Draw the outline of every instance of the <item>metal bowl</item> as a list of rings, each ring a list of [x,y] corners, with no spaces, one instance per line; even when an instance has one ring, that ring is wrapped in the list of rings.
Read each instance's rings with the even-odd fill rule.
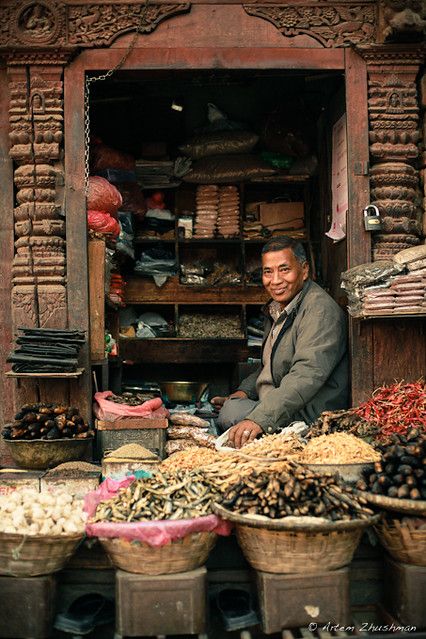
[[[13,440],[3,439],[14,461],[22,468],[36,470],[42,470],[54,467],[64,462],[80,460],[88,450],[94,437],[82,439],[28,440]]]
[[[159,382],[163,395],[166,395],[168,400],[172,402],[194,402],[199,401],[201,397],[209,385],[204,382],[174,381],[168,381],[166,382]]]

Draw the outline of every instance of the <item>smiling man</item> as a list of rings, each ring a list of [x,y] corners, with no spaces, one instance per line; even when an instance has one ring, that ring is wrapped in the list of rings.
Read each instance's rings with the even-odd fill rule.
[[[271,434],[282,429],[294,421],[314,422],[323,410],[336,410],[348,406],[348,372],[346,322],[344,314],[334,300],[320,287],[309,279],[309,268],[303,246],[299,242],[287,237],[276,237],[264,245],[262,252],[262,282],[271,299],[263,309],[265,316],[265,328],[261,364],[258,369],[241,383],[239,389],[227,397],[214,397],[211,402],[220,409],[218,421],[222,430],[229,429],[229,440],[238,449],[262,433]]]

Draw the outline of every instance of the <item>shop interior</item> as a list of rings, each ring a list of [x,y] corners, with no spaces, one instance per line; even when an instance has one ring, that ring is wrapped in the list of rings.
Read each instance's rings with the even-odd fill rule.
[[[261,307],[265,299],[259,275],[260,257],[263,244],[274,235],[287,234],[303,241],[310,264],[311,276],[344,307],[345,301],[339,285],[340,272],[346,268],[346,241],[335,243],[325,236],[331,221],[331,131],[334,123],[344,112],[344,75],[335,72],[234,70],[148,71],[118,71],[111,79],[90,84],[90,173],[110,179],[124,196],[124,224],[129,224],[126,246],[119,241],[112,260],[112,274],[118,273],[125,283],[118,305],[108,300],[105,316],[105,329],[117,343],[115,351],[124,363],[118,375],[113,372],[114,390],[157,388],[160,381],[197,381],[196,394],[209,385],[204,397],[229,393],[260,355]],[[239,221],[221,231],[219,220],[213,237],[201,226],[197,234],[197,183],[187,182],[188,174],[175,176],[173,170],[184,174],[192,164],[182,147],[195,136],[208,132],[233,135],[237,131],[253,133],[255,142],[250,149],[249,158],[276,171],[269,176],[258,174],[256,165],[251,179],[243,166],[219,183],[219,188],[234,186],[238,197]],[[146,251],[170,264],[166,282],[159,287],[141,260]],[[127,184],[126,170],[108,169],[107,165],[130,167],[132,157],[136,162],[136,184]],[[141,316],[163,324],[144,329],[137,321]],[[156,206],[169,214],[151,215]],[[204,184],[214,184],[207,174]],[[110,373],[114,366],[114,357],[110,357]],[[191,231],[184,230],[189,218]]]

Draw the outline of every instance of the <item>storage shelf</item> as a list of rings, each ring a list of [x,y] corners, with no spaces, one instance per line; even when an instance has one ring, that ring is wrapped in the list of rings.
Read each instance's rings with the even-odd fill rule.
[[[426,313],[413,313],[407,312],[403,313],[399,312],[400,313],[380,314],[368,315],[360,317],[353,319],[359,319],[363,321],[374,319],[398,319],[413,318],[426,319]]]
[[[77,368],[76,372],[49,372],[39,373],[33,372],[29,373],[10,371],[5,372],[5,376],[11,378],[77,378],[82,375],[85,369],[83,368]]]
[[[197,305],[210,304],[227,305],[250,304],[262,304],[268,299],[263,287],[250,285],[230,286],[218,286],[206,288],[181,284],[176,277],[171,278],[159,289],[152,280],[142,277],[128,278],[125,294],[127,304],[184,304]]]
[[[120,353],[122,358],[137,363],[196,363],[219,363],[245,361],[248,355],[247,339],[219,338],[193,339],[187,338],[154,338],[150,339],[128,338],[120,338]]]
[[[249,180],[249,183],[259,184],[263,183],[266,184],[275,183],[279,184],[284,183],[304,183],[310,180],[310,175],[298,175],[280,174],[276,174],[278,175],[273,175],[261,177],[253,178]]]

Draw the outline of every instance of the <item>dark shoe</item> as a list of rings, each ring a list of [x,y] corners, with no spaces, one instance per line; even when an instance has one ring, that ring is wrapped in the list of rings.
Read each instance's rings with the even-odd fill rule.
[[[226,630],[231,631],[246,628],[255,625],[260,621],[258,616],[252,605],[252,599],[249,592],[241,589],[230,589],[222,589],[216,596],[216,602],[218,610],[221,616]]]
[[[82,635],[87,634],[94,630],[96,626],[109,623],[114,620],[115,612],[115,606],[113,601],[98,594],[92,594],[88,595],[84,595],[74,600],[66,612],[60,613],[55,617],[54,628],[58,630],[76,635]]]

